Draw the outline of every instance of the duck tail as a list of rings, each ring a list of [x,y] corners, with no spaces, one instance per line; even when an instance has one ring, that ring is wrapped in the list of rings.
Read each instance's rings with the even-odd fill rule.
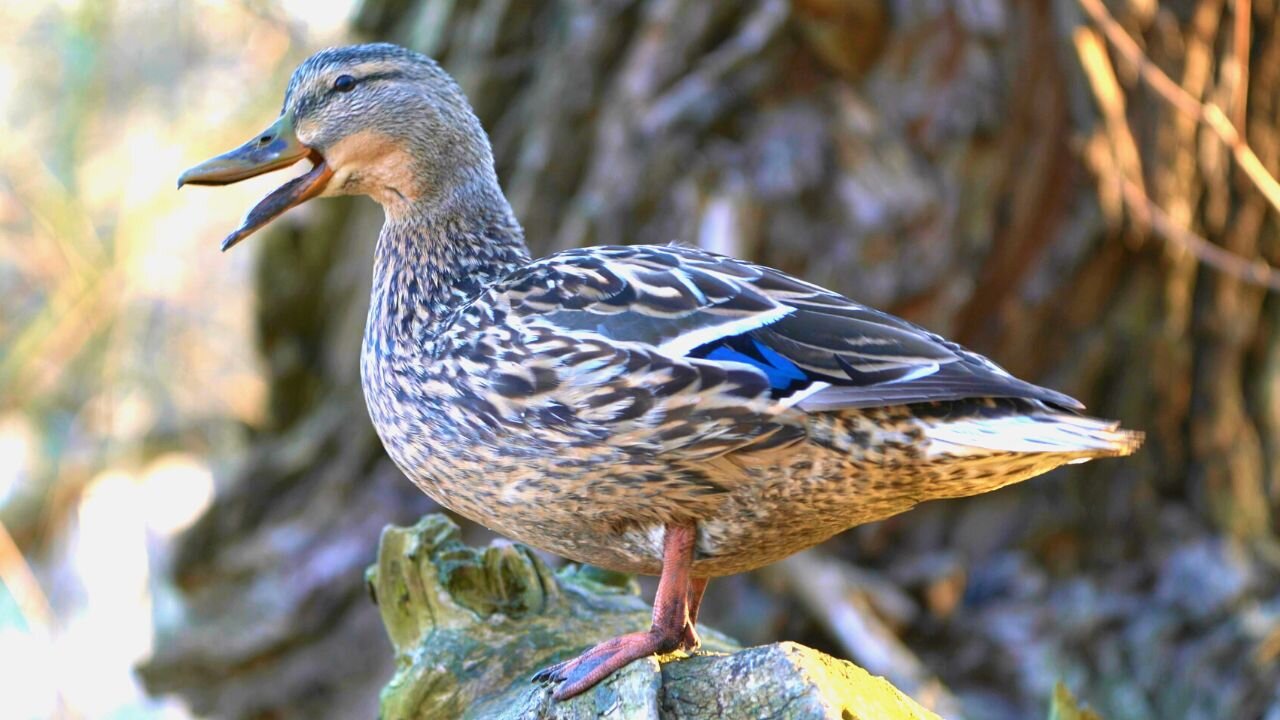
[[[1121,428],[1118,422],[1046,409],[1042,412],[994,417],[973,417],[935,424],[924,431],[931,442],[930,453],[954,456],[976,455],[1005,452],[1022,453],[1044,453],[1079,456],[1073,462],[1083,462],[1096,457],[1113,457],[1130,455],[1142,445],[1145,433]]]

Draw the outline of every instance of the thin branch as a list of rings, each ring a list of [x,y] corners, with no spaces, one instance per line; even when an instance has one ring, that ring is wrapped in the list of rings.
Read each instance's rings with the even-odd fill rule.
[[[1145,189],[1141,155],[1127,118],[1126,100],[1106,51],[1104,42],[1094,30],[1082,26],[1072,35],[1076,51],[1104,120],[1106,134],[1117,173]],[[1104,210],[1118,218],[1123,199],[1113,194],[1105,197]],[[1134,213],[1134,221],[1144,232],[1148,225],[1147,219],[1139,213]]]
[[[3,523],[0,521],[0,580],[14,599],[29,628],[33,631],[46,636],[51,632],[54,621],[54,615],[47,598],[21,551]]]
[[[1175,108],[1205,124],[1228,146],[1240,167],[1273,207],[1280,212],[1280,184],[1267,170],[1252,148],[1246,143],[1221,107],[1211,102],[1202,102],[1189,94],[1151,61],[1137,44],[1107,10],[1101,0],[1079,0],[1081,6],[1099,27],[1114,49],[1136,68],[1141,78]]]
[[[1249,260],[1218,246],[1180,224],[1150,198],[1143,183],[1140,163],[1134,169],[1136,148],[1124,109],[1123,95],[1119,91],[1114,72],[1092,33],[1081,30],[1074,38],[1080,58],[1106,122],[1114,168],[1107,168],[1097,155],[1086,154],[1087,161],[1103,187],[1116,187],[1125,206],[1136,223],[1143,229],[1147,228],[1191,254],[1205,264],[1245,282],[1280,291],[1280,272],[1260,259]],[[1212,104],[1203,104],[1154,65],[1107,11],[1100,0],[1079,0],[1119,53],[1135,66],[1146,81],[1173,105],[1189,116],[1209,125],[1233,151],[1241,165],[1272,205],[1280,209],[1280,186],[1267,172],[1251,149],[1244,144],[1220,108]],[[1262,174],[1262,182],[1250,171],[1250,167]]]
[[[55,629],[55,616],[48,599],[26,559],[4,523],[0,520],[0,582],[13,598],[31,633],[46,643],[50,641]],[[59,684],[54,690],[56,704],[52,716],[57,719],[79,717],[70,711],[62,688]]]
[[[1231,51],[1235,60],[1236,75],[1232,95],[1231,109],[1235,115],[1234,123],[1243,136],[1246,127],[1250,53],[1252,0],[1235,0],[1233,8],[1233,37]]]
[[[1117,174],[1112,180],[1119,184],[1125,204],[1133,214],[1144,217],[1157,234],[1189,252],[1201,262],[1239,280],[1280,292],[1280,272],[1260,259],[1251,261],[1233,253],[1213,243],[1196,233],[1181,226],[1143,192],[1138,185],[1122,175]],[[1093,168],[1101,175],[1101,168]]]
[[[1202,263],[1244,282],[1280,292],[1280,271],[1260,259],[1251,261],[1211,242],[1181,225],[1147,195],[1142,187],[1128,178],[1116,165],[1114,158],[1109,162],[1103,157],[1107,152],[1099,148],[1099,152],[1085,151],[1084,158],[1087,166],[1097,176],[1100,188],[1115,188],[1129,214],[1162,238],[1190,253]],[[1094,142],[1106,142],[1099,136]]]
[[[784,580],[802,604],[834,638],[850,658],[873,674],[882,675],[904,692],[943,717],[959,716],[960,702],[945,686],[875,613],[860,588],[849,576],[843,563],[823,557],[814,551],[807,551],[790,557],[769,569]]]

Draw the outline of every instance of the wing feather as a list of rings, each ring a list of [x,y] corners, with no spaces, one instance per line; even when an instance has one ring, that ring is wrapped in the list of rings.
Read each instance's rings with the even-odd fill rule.
[[[1015,397],[1039,400],[1072,410],[1084,407],[1071,397],[1015,378],[992,361],[911,323],[772,269],[683,246],[631,246],[594,248],[556,253],[517,272],[500,288],[513,310],[568,332],[588,332],[612,342],[644,343],[671,358],[692,358],[755,369],[767,378],[775,397],[810,412],[983,397]]]

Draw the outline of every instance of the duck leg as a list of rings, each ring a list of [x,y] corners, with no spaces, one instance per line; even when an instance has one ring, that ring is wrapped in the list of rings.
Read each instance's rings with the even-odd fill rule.
[[[706,577],[700,578],[694,577],[691,581],[688,596],[688,613],[689,619],[685,629],[683,640],[681,648],[687,650],[695,650],[701,646],[701,641],[696,631],[696,623],[702,598],[710,579]]]
[[[662,571],[654,604],[651,628],[647,631],[626,634],[601,643],[575,658],[544,669],[535,674],[534,681],[560,683],[553,696],[557,701],[570,698],[588,689],[634,660],[653,655],[696,646],[698,640],[690,618],[691,603],[695,607],[706,584],[704,579],[693,580],[691,575],[696,529],[691,526],[666,526],[664,540]]]

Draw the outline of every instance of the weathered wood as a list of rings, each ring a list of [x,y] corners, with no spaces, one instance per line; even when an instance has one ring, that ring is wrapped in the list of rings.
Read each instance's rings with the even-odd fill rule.
[[[480,550],[463,544],[457,525],[441,514],[431,514],[409,528],[389,527],[382,534],[377,565],[368,570],[369,585],[396,653],[396,673],[381,694],[381,719],[393,720],[463,717],[491,720],[595,718],[634,720],[767,717],[781,720],[836,717],[875,720],[928,720],[937,718],[886,682],[849,663],[790,642],[739,651],[731,640],[710,629],[700,627],[705,649],[692,657],[682,654],[636,661],[587,693],[560,704],[550,700],[551,688],[529,682],[535,670],[570,656],[597,642],[649,626],[649,608],[638,598],[636,584],[627,577],[587,567],[570,566],[557,574],[525,547],[500,542]]]

